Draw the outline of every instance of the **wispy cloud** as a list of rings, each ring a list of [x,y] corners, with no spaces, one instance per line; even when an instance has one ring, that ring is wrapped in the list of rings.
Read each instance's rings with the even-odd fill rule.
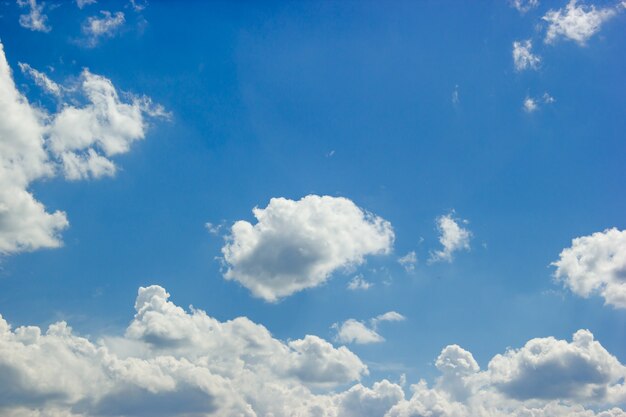
[[[50,32],[51,28],[47,23],[47,16],[42,12],[46,3],[37,3],[37,0],[17,0],[18,7],[29,9],[27,14],[20,15],[19,22],[22,27],[35,31],[46,32]]]
[[[86,37],[85,44],[90,47],[96,46],[103,37],[113,37],[125,23],[125,17],[123,12],[117,12],[114,14],[108,11],[101,11],[101,17],[95,16],[88,17],[82,26],[82,30]]]

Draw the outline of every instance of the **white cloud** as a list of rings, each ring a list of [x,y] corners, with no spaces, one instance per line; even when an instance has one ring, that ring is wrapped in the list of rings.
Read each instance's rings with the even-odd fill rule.
[[[76,0],[77,7],[81,9],[88,5],[94,4],[97,3],[97,0]]]
[[[556,278],[577,295],[587,297],[597,294],[604,298],[606,304],[619,308],[626,308],[626,232],[613,228],[587,236],[572,239],[571,247],[564,249],[560,254],[559,260],[551,264],[557,267],[555,274]]]
[[[354,277],[353,277],[351,281],[348,283],[347,287],[348,289],[353,291],[358,290],[367,290],[373,286],[373,284],[372,283],[365,280],[362,275],[358,275]]]
[[[489,362],[489,373],[491,384],[507,396],[518,400],[539,399],[553,400],[558,399],[570,399],[578,401],[602,401],[615,394],[614,390],[623,391],[623,379],[626,374],[626,369],[594,339],[593,334],[587,330],[579,330],[574,334],[572,343],[550,337],[530,340],[524,347],[518,350],[510,350],[502,355],[497,355]]]
[[[445,261],[450,262],[453,260],[453,254],[460,250],[470,250],[470,244],[471,232],[459,225],[458,221],[465,223],[468,221],[462,220],[454,219],[452,215],[453,213],[450,214],[439,216],[436,220],[437,229],[439,233],[439,241],[442,245],[443,249],[438,251],[432,252],[430,257],[429,262]]]
[[[197,309],[186,311],[170,301],[167,292],[160,286],[140,288],[135,304],[136,314],[124,335],[103,335],[96,341],[76,335],[65,322],[54,323],[46,330],[31,326],[12,328],[0,316],[0,411],[6,417],[188,417],[192,416],[357,417],[481,417],[626,417],[626,413],[615,406],[626,401],[623,383],[624,367],[597,342],[589,331],[579,330],[571,342],[549,338],[532,339],[523,347],[494,357],[482,372],[471,353],[456,345],[445,346],[435,363],[440,375],[431,388],[423,381],[411,386],[412,395],[407,398],[401,386],[385,380],[374,382],[370,388],[357,383],[346,390],[339,389],[341,385],[355,381],[367,374],[367,368],[357,356],[345,347],[336,348],[326,341],[311,335],[287,342],[274,338],[266,328],[243,317],[222,322]],[[584,407],[614,407],[598,413]]]
[[[378,325],[382,322],[391,321],[389,322],[405,320],[405,317],[395,311],[391,311],[380,315],[370,320],[371,325],[369,326],[362,322],[350,318],[341,324],[334,324],[333,327],[337,330],[336,341],[346,344],[350,343],[361,344],[367,344],[383,342],[385,339],[379,334],[377,332]]]
[[[265,209],[254,208],[253,213],[257,220],[255,225],[243,220],[234,223],[227,243],[222,249],[227,270],[224,275],[226,279],[236,280],[251,291],[254,296],[273,302],[299,291],[322,285],[336,269],[352,267],[363,263],[367,255],[389,253],[393,244],[394,234],[390,223],[379,217],[362,210],[347,198],[310,195],[297,201],[281,198],[273,198]]]
[[[377,316],[371,320],[373,329],[374,328],[378,328],[377,327],[379,323],[389,321],[389,322],[400,321],[404,321],[406,318],[402,315],[401,314],[394,311],[390,311],[383,314]]]
[[[546,104],[553,104],[556,100],[549,93],[545,92],[542,96],[536,97],[530,97],[528,96],[524,99],[523,106],[524,111],[528,113],[532,113],[538,110]]]
[[[83,33],[87,36],[86,43],[87,46],[92,47],[96,46],[102,37],[113,37],[125,22],[125,17],[123,12],[117,12],[114,14],[108,11],[100,11],[102,17],[92,16],[87,18],[85,22],[83,23],[82,28]]]
[[[130,0],[130,4],[134,11],[136,12],[140,12],[144,10],[147,6],[149,1],[145,0]]]
[[[37,0],[17,0],[18,7],[29,9],[27,14],[20,15],[19,22],[22,27],[29,29],[33,31],[47,32],[51,32],[51,27],[47,25],[47,16],[43,13],[44,3],[37,4]]]
[[[205,227],[209,233],[216,236],[219,235],[220,232],[222,227],[222,223],[217,225],[210,222],[206,222],[208,223],[205,223]]]
[[[457,85],[455,85],[455,87],[453,91],[451,99],[453,104],[453,105],[457,106],[460,102],[459,90],[459,86]]]
[[[538,105],[535,99],[530,97],[526,97],[524,100],[523,107],[526,112],[531,113],[537,110],[538,109]]]
[[[399,258],[398,261],[404,268],[407,272],[415,271],[414,270],[417,263],[417,257],[415,251],[410,251],[404,256]]]
[[[61,88],[58,84],[51,80],[48,76],[41,72],[33,68],[28,64],[19,62],[18,65],[23,73],[27,75],[32,78],[35,83],[46,92],[51,94],[55,96],[61,96]]]
[[[514,62],[515,69],[518,71],[522,71],[528,69],[537,69],[539,66],[541,61],[540,57],[532,53],[532,40],[526,40],[524,41],[514,41],[512,54]]]
[[[593,5],[579,5],[577,0],[570,0],[568,4],[562,9],[548,11],[542,19],[549,24],[546,34],[545,43],[555,43],[558,39],[563,38],[575,41],[580,45],[584,45],[589,38],[599,31],[602,25],[608,20],[615,16],[625,6],[621,5],[613,7],[607,7],[598,9]]]
[[[1,43],[0,45],[0,104],[0,254],[8,254],[44,248],[53,248],[61,245],[60,232],[69,225],[65,212],[59,211],[47,212],[43,204],[35,199],[29,189],[32,182],[57,175],[61,171],[70,179],[113,175],[116,166],[107,157],[129,151],[131,141],[144,138],[146,126],[144,116],[159,112],[148,107],[147,98],[137,98],[130,104],[122,103],[109,80],[85,71],[81,77],[82,83],[76,94],[86,97],[89,103],[81,108],[62,103],[59,113],[49,114],[35,107],[17,89]],[[36,83],[48,91],[61,92],[66,90],[26,64],[21,64],[22,69],[33,76]],[[74,115],[73,120],[68,120],[68,115]]]
[[[527,12],[532,9],[536,8],[539,4],[539,0],[512,0],[511,3],[512,7],[513,7],[523,14]]]

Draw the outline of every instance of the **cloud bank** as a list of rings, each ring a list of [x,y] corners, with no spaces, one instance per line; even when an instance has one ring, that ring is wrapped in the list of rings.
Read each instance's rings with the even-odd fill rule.
[[[626,400],[623,378],[626,374],[624,366],[599,343],[587,329],[576,332],[571,342],[550,337],[532,339],[519,349],[512,349],[494,357],[483,372],[470,352],[457,345],[446,346],[434,363],[440,374],[430,387],[424,380],[412,385],[408,397],[401,385],[384,380],[365,386],[357,382],[369,372],[362,360],[345,347],[336,347],[313,334],[286,342],[277,339],[263,326],[243,317],[222,322],[197,309],[185,310],[171,302],[165,288],[155,285],[139,289],[135,304],[135,315],[123,335],[103,335],[95,341],[78,335],[64,322],[54,323],[44,330],[34,326],[13,328],[0,316],[0,415],[12,417],[100,417],[272,416],[277,417],[414,417],[418,416],[473,417],[535,416],[550,417],[625,417],[626,413],[616,406]],[[592,409],[609,407],[608,411],[596,412]],[[353,386],[341,389],[347,383]]]

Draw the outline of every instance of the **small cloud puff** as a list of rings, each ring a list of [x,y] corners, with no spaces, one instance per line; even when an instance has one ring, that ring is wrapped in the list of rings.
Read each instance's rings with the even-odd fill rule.
[[[340,324],[336,323],[331,327],[337,330],[335,341],[346,344],[350,343],[361,344],[381,343],[385,340],[377,331],[379,324],[383,322],[388,322],[401,321],[406,320],[404,316],[394,311],[390,311],[370,319],[370,327],[363,322],[353,319],[349,319]]]
[[[532,40],[526,40],[524,41],[514,41],[512,54],[516,71],[522,71],[528,69],[537,69],[541,61],[540,57],[532,53]]]
[[[439,233],[439,241],[444,248],[438,251],[431,252],[429,260],[430,263],[441,261],[452,262],[454,253],[461,250],[470,250],[470,240],[472,235],[470,231],[459,224],[468,222],[465,220],[454,219],[453,212],[446,215],[443,215],[436,218],[436,226]]]

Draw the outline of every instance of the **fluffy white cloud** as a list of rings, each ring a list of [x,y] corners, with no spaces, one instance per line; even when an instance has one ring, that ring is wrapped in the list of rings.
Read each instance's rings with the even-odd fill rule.
[[[0,414],[9,417],[188,417],[192,416],[355,417],[414,417],[418,416],[475,417],[566,417],[625,417],[626,413],[614,405],[625,402],[623,382],[624,367],[584,330],[577,332],[572,343],[552,338],[533,339],[523,347],[492,358],[486,371],[481,371],[471,353],[456,345],[445,346],[435,363],[441,375],[431,388],[424,380],[412,386],[412,395],[407,398],[402,387],[386,380],[375,382],[371,388],[358,383],[347,390],[336,391],[338,386],[357,380],[368,372],[360,359],[345,347],[336,348],[326,341],[315,336],[284,342],[274,338],[266,328],[243,317],[221,322],[198,309],[186,311],[170,301],[168,293],[160,286],[150,286],[139,290],[135,305],[136,313],[124,335],[100,337],[97,342],[79,336],[64,322],[54,323],[45,331],[31,325],[13,329],[0,316]],[[597,413],[583,407],[605,403],[614,408]]]
[[[548,11],[542,19],[549,24],[546,34],[545,43],[553,43],[562,38],[572,40],[576,42],[580,45],[584,45],[588,39],[600,30],[602,24],[613,17],[624,8],[623,4],[613,7],[607,7],[598,9],[593,5],[588,6],[578,4],[578,0],[570,0],[568,4],[562,9]]]
[[[37,0],[16,0],[19,7],[29,9],[27,14],[20,15],[19,22],[22,27],[29,29],[33,31],[48,32],[52,29],[47,24],[47,16],[43,13],[44,3],[37,4]]]
[[[580,401],[603,401],[612,395],[616,395],[615,391],[623,391],[623,379],[626,375],[626,369],[594,339],[593,334],[587,330],[579,330],[574,334],[572,343],[550,337],[532,339],[520,350],[510,350],[502,355],[496,355],[489,363],[489,374],[491,383],[507,396],[518,400],[537,399],[570,399]]]
[[[443,247],[443,249],[438,251],[432,252],[429,261],[432,262],[443,261],[452,262],[454,252],[461,250],[470,250],[470,244],[471,232],[459,225],[458,220],[453,218],[452,213],[450,214],[439,216],[436,220],[437,229],[439,233],[439,241]],[[464,220],[460,220],[461,223],[468,223]]]
[[[125,22],[125,17],[123,12],[117,12],[114,14],[108,11],[100,11],[102,17],[95,16],[91,16],[86,19],[82,26],[83,33],[87,36],[86,42],[86,46],[93,47],[97,45],[101,38],[106,37],[113,37]]]
[[[514,66],[517,71],[522,71],[528,69],[537,69],[541,61],[540,57],[532,53],[532,40],[526,40],[524,41],[514,41],[512,54],[514,62]]]
[[[352,319],[348,319],[340,325],[335,325],[337,332],[336,339],[339,343],[350,344],[348,343],[365,344],[376,343],[384,341],[383,337],[379,335],[376,331],[368,327],[365,323]]]
[[[606,304],[619,308],[626,308],[626,232],[613,228],[587,236],[573,238],[571,247],[564,249],[560,254],[560,259],[552,264],[557,268],[555,274],[556,278],[576,294],[584,297],[588,297],[593,294],[598,294],[604,298]]]
[[[375,317],[370,320],[370,326],[368,326],[364,323],[351,318],[340,324],[334,324],[333,327],[337,330],[337,334],[335,340],[341,343],[369,344],[383,342],[385,339],[379,334],[377,332],[378,325],[382,322],[391,321],[401,321],[406,320],[404,316],[394,311],[391,311]]]
[[[67,179],[94,178],[115,173],[115,166],[109,157],[129,151],[131,143],[144,137],[146,128],[145,116],[165,114],[161,108],[152,106],[147,98],[134,98],[130,104],[121,102],[111,82],[105,78],[84,71],[76,93],[89,102],[82,108],[60,102],[60,112],[50,114],[33,106],[16,88],[11,70],[5,56],[3,45],[0,46],[0,254],[7,254],[44,248],[53,248],[61,245],[59,233],[69,225],[66,214],[61,211],[49,213],[41,202],[37,201],[29,190],[30,185],[35,181],[63,172]],[[36,83],[62,100],[65,89],[26,64],[21,64],[22,69],[33,77]]]
[[[366,255],[389,253],[393,244],[394,234],[390,223],[381,218],[361,209],[348,199],[339,197],[309,195],[297,201],[281,198],[273,198],[265,209],[257,208],[252,210],[257,220],[255,225],[243,220],[233,224],[227,244],[221,249],[228,268],[224,275],[227,279],[236,280],[251,291],[254,296],[270,301],[274,301],[307,288],[315,287],[323,283],[338,269],[362,264]]]
[[[539,4],[539,0],[512,0],[511,5],[521,13],[523,14],[527,12],[532,9],[536,8]]]

